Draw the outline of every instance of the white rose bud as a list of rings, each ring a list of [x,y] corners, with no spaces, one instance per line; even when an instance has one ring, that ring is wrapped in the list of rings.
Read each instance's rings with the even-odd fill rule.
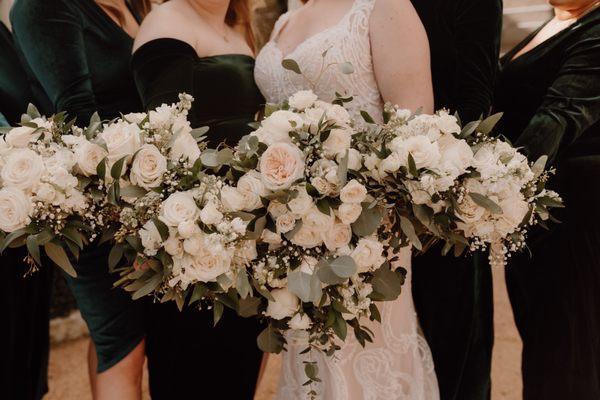
[[[245,202],[245,198],[243,194],[238,191],[236,187],[226,186],[221,189],[221,201],[226,210],[231,212],[235,212],[243,210],[246,206]]]
[[[202,250],[204,243],[203,237],[201,233],[197,233],[190,237],[186,238],[183,242],[183,248],[185,252],[193,256],[199,255]]]
[[[243,210],[252,211],[263,207],[261,197],[267,196],[268,192],[263,184],[259,173],[253,170],[247,173],[240,178],[237,183],[237,190],[241,193],[244,198],[244,202],[245,206]]]
[[[203,208],[200,213],[200,218],[203,223],[207,225],[215,225],[219,223],[223,220],[223,215],[216,207],[213,202],[208,202]]]
[[[172,144],[169,155],[170,161],[177,162],[182,159],[187,161],[187,165],[193,165],[200,156],[201,152],[199,148],[195,138],[191,134],[186,132],[187,133],[180,133]]]
[[[358,267],[358,272],[361,273],[372,271],[380,267],[385,262],[384,247],[382,243],[375,239],[367,238],[361,238],[356,247],[351,254]]]
[[[187,220],[180,222],[177,227],[177,230],[180,236],[185,239],[189,238],[194,235],[200,232],[200,228],[194,220]]]
[[[316,94],[311,90],[303,90],[297,92],[290,97],[288,101],[290,107],[300,110],[311,107],[315,102],[318,98]]]
[[[351,145],[351,141],[352,139],[350,131],[343,129],[332,129],[328,137],[322,144],[323,150],[326,156],[331,157],[335,157],[339,155],[344,155]]]
[[[332,187],[329,182],[325,179],[321,177],[316,177],[311,179],[311,183],[320,194],[325,195],[329,195],[332,191]]]
[[[348,150],[348,169],[356,171],[360,170],[362,166],[362,156],[358,150],[352,148]],[[342,153],[337,155],[336,159],[339,165],[346,153]]]
[[[184,249],[183,248],[183,243],[178,239],[174,236],[169,236],[169,238],[165,241],[163,245],[165,249],[166,252],[170,255],[174,257],[181,257],[183,254]]]
[[[78,171],[87,177],[96,175],[98,165],[108,154],[106,150],[97,144],[84,140],[79,143],[74,149],[76,164]]]
[[[286,288],[271,290],[271,294],[274,299],[274,301],[269,300],[266,312],[266,316],[270,317],[277,320],[281,320],[285,318],[293,316],[297,311],[299,307],[299,299]]]
[[[297,217],[301,217],[310,211],[313,206],[313,200],[311,196],[307,192],[305,187],[297,187],[298,195],[294,198],[289,201],[287,205],[292,213]]]
[[[269,213],[272,217],[273,219],[277,219],[280,216],[288,212],[288,209],[286,205],[281,203],[276,200],[274,200],[269,203],[267,209]]]
[[[278,233],[286,233],[292,230],[294,227],[296,223],[296,219],[292,213],[287,213],[280,215],[276,220],[276,226]]]

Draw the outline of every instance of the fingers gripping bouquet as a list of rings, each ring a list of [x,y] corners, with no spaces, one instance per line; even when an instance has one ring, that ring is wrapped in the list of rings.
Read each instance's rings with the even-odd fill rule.
[[[532,164],[505,139],[489,135],[500,118],[500,113],[482,121],[471,122],[461,129],[458,119],[444,111],[431,115],[412,114],[408,111],[386,105],[383,126],[372,125],[363,133],[365,146],[362,150],[368,153],[365,164],[373,192],[385,194],[387,200],[393,207],[394,230],[403,231],[417,249],[424,250],[437,240],[445,240],[444,255],[453,248],[457,257],[467,249],[473,250],[491,248],[490,259],[493,264],[504,264],[510,253],[525,248],[527,231],[532,226],[552,218],[549,213],[550,208],[563,206],[557,193],[545,189],[545,185],[553,170],[545,170],[546,156]]]

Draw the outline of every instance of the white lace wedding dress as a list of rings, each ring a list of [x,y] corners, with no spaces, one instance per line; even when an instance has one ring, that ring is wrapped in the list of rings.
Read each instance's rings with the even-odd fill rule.
[[[363,349],[350,332],[335,358],[313,352],[319,367],[319,376],[323,381],[315,387],[321,400],[439,400],[439,393],[430,350],[420,331],[412,297],[410,255],[407,251],[401,263],[409,272],[399,300],[381,304],[382,324],[368,323],[375,335],[374,343],[369,343]],[[336,68],[330,68],[325,71],[314,90],[324,100],[332,100],[336,91],[355,96],[348,109],[357,117],[361,109],[369,112],[373,118],[381,118],[383,103],[374,75],[371,54],[369,32],[369,19],[375,0],[356,0],[351,9],[337,24],[305,40],[287,55],[283,54],[275,42],[291,13],[284,14],[275,25],[271,41],[266,44],[256,59],[255,78],[260,89],[268,102],[280,103],[298,90],[311,88],[305,77],[284,69],[280,64],[284,58],[294,59],[299,65],[304,75],[313,79],[321,72],[322,59],[321,54],[327,50],[326,63],[351,62],[355,73],[344,75]],[[283,356],[283,368],[277,396],[278,400],[305,400],[307,391],[302,385],[306,380],[303,361],[307,359],[307,355],[298,355],[307,346],[304,336],[299,333],[288,336],[288,350]]]

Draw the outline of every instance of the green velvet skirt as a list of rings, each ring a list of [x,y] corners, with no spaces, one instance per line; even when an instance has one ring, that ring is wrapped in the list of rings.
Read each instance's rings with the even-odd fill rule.
[[[91,338],[95,346],[98,360],[97,372],[103,372],[115,365],[131,352],[141,341],[145,335],[142,302],[132,300],[129,294],[119,288],[113,288],[113,284],[117,279],[117,275],[108,272],[108,256],[111,245],[105,244],[100,246],[91,246],[83,251],[75,266],[78,276],[74,278],[66,275],[67,282],[76,300],[79,309],[89,329]]]

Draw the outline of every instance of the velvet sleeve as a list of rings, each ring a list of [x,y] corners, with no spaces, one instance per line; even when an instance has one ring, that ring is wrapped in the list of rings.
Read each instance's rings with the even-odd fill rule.
[[[543,155],[548,155],[551,162],[564,150],[574,143],[589,128],[600,120],[600,27],[596,27],[583,37],[576,43],[566,50],[561,67],[554,81],[548,89],[541,105],[525,129],[516,142],[516,146],[522,146],[532,161]]]
[[[489,114],[492,104],[493,90],[498,64],[502,19],[502,2],[498,0],[458,0],[456,15],[456,50],[458,59],[457,66],[456,87],[455,91],[456,95],[455,101],[459,115],[464,122],[472,121]]]
[[[92,114],[97,111],[97,107],[86,57],[82,23],[83,17],[75,10],[70,7],[65,0],[41,0],[27,2],[15,12],[11,16],[15,38],[19,45],[27,62],[35,76],[40,82],[53,105],[55,112],[65,111],[72,117],[76,117],[80,125],[87,124]]]
[[[195,50],[188,45],[178,40],[164,38],[166,39],[157,39],[147,43],[135,51],[132,60],[132,69],[136,85],[144,107],[147,110],[155,108],[163,104],[170,104],[178,101],[178,95],[181,93],[194,94],[194,66]],[[189,121],[193,124],[196,121]]]

